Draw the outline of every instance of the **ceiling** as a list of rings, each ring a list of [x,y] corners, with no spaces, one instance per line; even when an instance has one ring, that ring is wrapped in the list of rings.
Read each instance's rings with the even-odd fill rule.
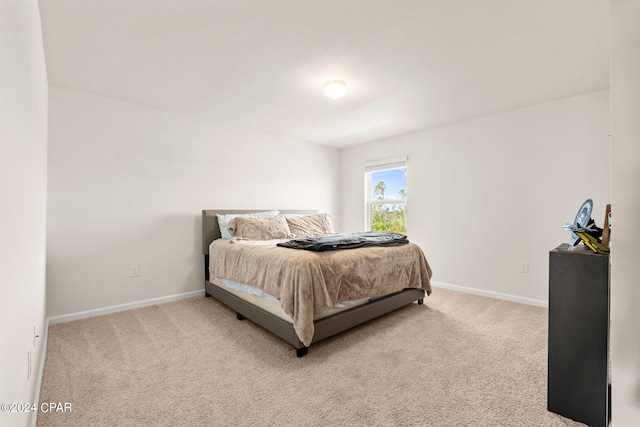
[[[304,141],[342,147],[602,89],[609,88],[609,0],[101,0],[39,0],[49,83],[222,123],[233,124]],[[348,94],[340,100],[327,99],[321,90],[325,80],[342,79],[348,83]]]

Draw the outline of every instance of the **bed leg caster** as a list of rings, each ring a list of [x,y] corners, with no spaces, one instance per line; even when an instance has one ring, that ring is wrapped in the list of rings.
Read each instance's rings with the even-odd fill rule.
[[[236,313],[237,317],[237,320],[244,320],[245,318],[242,314],[238,313]]]
[[[418,305],[422,305],[424,301],[424,299],[422,298],[418,300],[417,301]]]
[[[296,349],[297,357],[299,358],[304,356],[308,354],[308,347],[304,347],[302,348]]]

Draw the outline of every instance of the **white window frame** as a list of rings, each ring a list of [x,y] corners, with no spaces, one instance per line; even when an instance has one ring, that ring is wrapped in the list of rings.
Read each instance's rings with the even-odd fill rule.
[[[406,210],[408,195],[408,189],[404,189],[407,193],[407,198],[400,201],[396,199],[388,199],[380,201],[376,201],[372,200],[372,195],[371,176],[373,172],[404,168],[408,170],[407,163],[407,156],[399,157],[367,162],[364,166],[365,184],[365,228],[371,232],[371,205],[383,205],[387,204],[404,205],[406,215]],[[407,181],[407,188],[408,186],[408,179]]]

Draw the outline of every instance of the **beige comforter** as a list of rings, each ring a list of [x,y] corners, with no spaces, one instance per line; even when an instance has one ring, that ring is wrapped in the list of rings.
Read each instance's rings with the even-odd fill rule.
[[[319,315],[340,302],[381,296],[408,288],[420,288],[431,294],[430,280],[432,272],[421,249],[413,243],[395,247],[372,247],[337,251],[315,252],[277,247],[276,243],[284,240],[254,241],[236,241],[217,239],[210,247],[210,271],[212,275],[251,285],[279,298],[284,312],[291,317],[296,334],[306,346],[310,345],[314,332],[313,315]]]

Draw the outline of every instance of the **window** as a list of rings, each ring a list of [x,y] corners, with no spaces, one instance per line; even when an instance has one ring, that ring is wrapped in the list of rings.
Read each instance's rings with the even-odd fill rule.
[[[375,231],[389,231],[406,234],[407,168],[407,161],[405,157],[365,163],[366,211],[366,225],[368,230]]]

